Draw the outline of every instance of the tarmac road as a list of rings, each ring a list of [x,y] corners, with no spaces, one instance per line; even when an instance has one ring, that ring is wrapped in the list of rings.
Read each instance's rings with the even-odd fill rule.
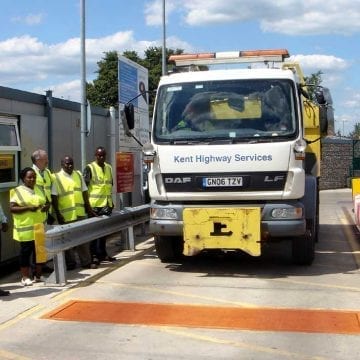
[[[349,359],[353,360],[360,357],[360,327],[359,234],[354,230],[351,193],[348,189],[321,192],[320,229],[320,240],[316,247],[316,258],[312,267],[297,267],[290,264],[286,247],[276,248],[258,259],[232,254],[194,258],[171,264],[160,263],[153,249],[153,239],[137,235],[136,251],[117,251],[116,246],[111,247],[119,261],[113,264],[104,264],[98,269],[69,271],[69,283],[64,287],[54,287],[37,284],[28,288],[20,287],[18,273],[1,279],[1,287],[11,291],[11,295],[0,299],[0,359],[190,359]]]

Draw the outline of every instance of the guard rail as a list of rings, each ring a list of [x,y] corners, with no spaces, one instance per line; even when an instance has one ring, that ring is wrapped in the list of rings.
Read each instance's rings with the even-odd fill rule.
[[[90,242],[92,240],[113,234],[123,230],[128,230],[129,248],[135,250],[133,227],[136,225],[142,224],[149,221],[149,205],[141,205],[141,206],[125,208],[119,211],[113,211],[112,216],[103,216],[91,218],[67,224],[51,226],[46,232],[46,250],[49,257],[53,257],[54,265],[54,271],[46,281],[46,284],[65,285],[66,281],[65,251],[79,245]]]

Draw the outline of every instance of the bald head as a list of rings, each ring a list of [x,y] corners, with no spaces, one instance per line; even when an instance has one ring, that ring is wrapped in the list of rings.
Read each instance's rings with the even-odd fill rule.
[[[61,161],[61,166],[64,171],[70,175],[72,174],[74,167],[74,162],[72,157],[70,156],[65,156]]]

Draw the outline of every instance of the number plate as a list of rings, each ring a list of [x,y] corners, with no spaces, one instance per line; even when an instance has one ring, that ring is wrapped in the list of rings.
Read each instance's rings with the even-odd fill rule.
[[[202,183],[203,187],[242,187],[243,185],[243,177],[239,176],[237,177],[209,177],[203,178],[203,179]]]

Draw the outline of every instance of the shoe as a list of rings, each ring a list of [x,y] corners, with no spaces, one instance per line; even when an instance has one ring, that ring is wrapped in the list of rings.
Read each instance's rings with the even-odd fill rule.
[[[98,267],[98,265],[94,263],[90,263],[92,264],[82,266],[83,269],[97,269]]]
[[[40,277],[35,276],[33,280],[33,283],[45,282],[46,278],[44,276],[40,276]]]
[[[92,262],[93,264],[98,265],[100,264],[100,260],[95,256],[94,255]]]
[[[21,280],[21,284],[24,286],[32,286],[33,284],[33,283],[30,278],[22,278]]]
[[[9,291],[0,289],[0,296],[6,296],[10,295],[10,292]]]
[[[101,261],[109,262],[113,262],[117,260],[115,257],[112,257],[108,255],[104,257]]]

